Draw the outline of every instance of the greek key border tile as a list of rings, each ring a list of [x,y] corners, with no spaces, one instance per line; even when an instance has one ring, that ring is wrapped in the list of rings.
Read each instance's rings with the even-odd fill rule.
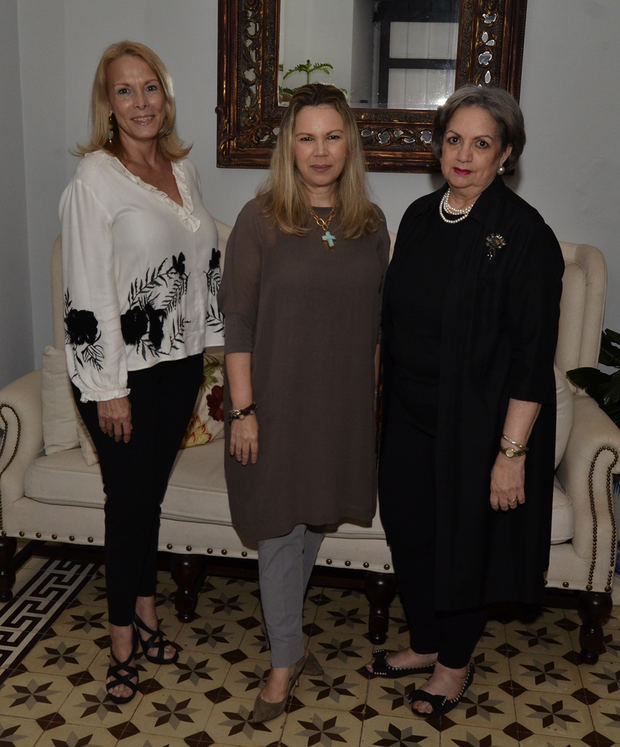
[[[3,670],[0,674],[0,684],[4,681],[10,672],[33,646],[42,632],[63,610],[70,599],[76,595],[92,576],[98,565],[94,563],[84,564],[69,560],[50,559],[18,593],[15,598],[0,608],[0,666]]]

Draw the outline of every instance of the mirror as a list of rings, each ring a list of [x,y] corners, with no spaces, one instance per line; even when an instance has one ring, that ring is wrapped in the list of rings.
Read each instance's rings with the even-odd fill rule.
[[[346,0],[336,3],[331,0],[280,0],[279,69],[279,105],[285,105],[295,87],[311,82],[330,83],[344,91],[352,108],[433,109],[442,104],[454,89],[458,35],[459,0],[392,1],[388,0]]]
[[[518,98],[527,0],[337,0],[312,0],[219,0],[218,133],[217,166],[224,167],[268,168],[288,88],[294,89],[309,77],[312,82],[330,82],[345,89],[356,114],[369,170],[423,172],[439,169],[430,149],[434,111],[455,88],[465,83],[503,86]],[[318,27],[318,18],[327,19],[327,27]],[[330,36],[335,45],[323,46]]]

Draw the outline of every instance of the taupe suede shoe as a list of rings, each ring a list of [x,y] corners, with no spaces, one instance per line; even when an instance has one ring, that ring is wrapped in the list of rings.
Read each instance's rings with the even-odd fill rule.
[[[324,672],[323,668],[315,656],[312,652],[308,651],[305,660],[305,664],[303,668],[303,672],[305,675],[316,676],[321,676]]]
[[[254,704],[251,723],[263,723],[275,719],[285,710],[286,704],[294,686],[306,663],[306,658],[302,657],[294,666],[294,668],[289,678],[286,695],[284,699],[278,702],[272,703],[262,700],[260,692],[257,696]]]

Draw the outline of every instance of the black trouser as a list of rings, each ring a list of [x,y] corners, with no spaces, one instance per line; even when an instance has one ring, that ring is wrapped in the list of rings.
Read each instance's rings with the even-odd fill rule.
[[[128,373],[133,431],[129,443],[118,443],[101,431],[98,423],[97,402],[79,402],[79,392],[74,386],[74,394],[80,413],[97,449],[106,498],[105,509],[105,564],[109,622],[115,625],[124,626],[133,623],[136,596],[151,596],[155,594],[157,553],[161,503],[165,494],[170,472],[194,406],[202,375],[202,354],[176,361],[163,362],[151,368]]]
[[[480,609],[449,611],[437,611],[435,599],[436,508],[435,487],[435,438],[422,431],[408,418],[399,403],[386,403],[379,470],[379,492],[381,517],[390,547],[399,590],[409,628],[411,648],[418,653],[438,653],[438,661],[447,667],[460,668],[467,664],[485,624],[486,612]]]

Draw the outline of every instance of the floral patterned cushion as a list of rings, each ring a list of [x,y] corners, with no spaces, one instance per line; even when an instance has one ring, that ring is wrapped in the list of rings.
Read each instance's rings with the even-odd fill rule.
[[[194,410],[180,448],[185,448],[207,443],[224,435],[224,420],[223,397],[224,384],[223,367],[223,356],[205,352],[203,356],[204,360],[203,377]]]

